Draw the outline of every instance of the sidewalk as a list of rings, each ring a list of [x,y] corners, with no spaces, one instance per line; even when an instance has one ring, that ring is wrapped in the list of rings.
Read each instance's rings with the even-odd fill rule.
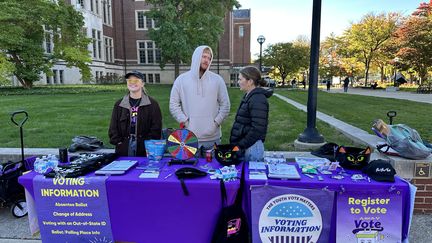
[[[388,92],[384,90],[374,90],[370,89],[354,88],[349,88],[347,93],[350,94],[379,97],[386,98],[392,98],[397,99],[408,100],[412,101],[432,104],[432,94],[420,94],[408,92],[400,91],[392,92]],[[330,93],[344,93],[342,88],[333,88],[331,90],[330,88]]]

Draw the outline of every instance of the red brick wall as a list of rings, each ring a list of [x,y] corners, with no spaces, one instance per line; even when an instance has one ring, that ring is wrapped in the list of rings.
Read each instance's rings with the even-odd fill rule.
[[[428,214],[432,214],[432,179],[413,179],[411,182],[417,187],[417,191],[415,200],[414,213]]]

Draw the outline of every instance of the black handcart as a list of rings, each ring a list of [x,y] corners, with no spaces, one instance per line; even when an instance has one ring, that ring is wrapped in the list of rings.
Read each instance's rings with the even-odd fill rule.
[[[25,199],[24,188],[18,182],[18,177],[22,175],[23,171],[27,170],[24,155],[23,132],[23,127],[24,123],[28,120],[28,113],[22,110],[20,111],[16,111],[11,114],[11,121],[20,128],[21,150],[21,160],[16,162],[9,161],[6,163],[0,165],[0,207],[11,207],[11,212],[15,217],[20,218],[26,216],[28,211],[27,206]],[[22,120],[19,122],[16,121],[16,116],[22,117]]]

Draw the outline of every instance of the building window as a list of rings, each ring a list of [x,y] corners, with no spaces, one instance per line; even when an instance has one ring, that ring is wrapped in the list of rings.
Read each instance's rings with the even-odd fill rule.
[[[94,12],[94,4],[93,0],[90,0],[90,8],[91,12]]]
[[[104,0],[106,1],[102,1],[103,5],[103,23],[107,25],[112,25],[112,0]]]
[[[97,31],[98,36],[97,34],[98,50],[98,58],[101,59],[102,59],[102,42],[101,31]]]
[[[52,44],[51,33],[47,33],[49,32],[45,33],[45,52],[48,53],[52,53]]]
[[[58,83],[57,76],[57,72],[59,71],[54,69],[53,72],[53,83],[56,84]]]
[[[138,51],[139,63],[144,64],[156,64],[160,62],[161,60],[161,56],[160,49],[158,49],[153,41],[138,41]]]
[[[101,31],[94,29],[92,29],[92,34],[93,52],[93,58],[98,59],[102,59],[102,40]]]
[[[77,3],[78,1],[78,6],[79,6],[84,9],[84,0],[78,0]]]
[[[155,74],[155,83],[160,83],[160,74]]]
[[[244,35],[244,26],[239,26],[239,37],[243,37]]]
[[[44,43],[43,48],[44,46],[45,53],[49,53],[49,54],[53,52],[53,36],[52,32],[48,27],[44,27],[45,31],[44,36]]]
[[[99,0],[95,0],[95,11],[98,16],[99,14]]]
[[[153,74],[148,74],[148,81],[149,83],[153,83],[154,82],[153,79]]]
[[[108,37],[104,37],[105,49],[105,60],[108,62],[112,62],[114,61],[113,50],[114,50],[113,43],[113,39]]]
[[[95,71],[95,77],[96,81],[99,81],[103,76],[103,72],[101,71]]]
[[[96,31],[97,33],[96,29],[92,29],[92,34],[93,50],[93,58],[97,58],[97,46]]]
[[[136,29],[139,30],[145,30],[156,27],[155,26],[155,23],[153,19],[149,18],[146,17],[145,12],[147,11],[141,10],[138,11],[136,11]]]
[[[46,75],[46,82],[47,84],[51,84],[51,78],[47,73]]]
[[[59,70],[59,80],[62,85],[64,82],[64,71],[63,70]]]

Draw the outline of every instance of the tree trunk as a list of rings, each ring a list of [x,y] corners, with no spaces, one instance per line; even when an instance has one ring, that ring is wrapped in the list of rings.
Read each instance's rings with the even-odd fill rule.
[[[27,82],[23,79],[15,74],[15,76],[23,87],[23,88],[28,89],[32,88],[33,87],[32,83],[33,84],[32,82]]]
[[[419,85],[423,84],[426,79],[427,81],[427,69],[422,69],[420,70],[419,71]]]
[[[384,66],[382,66],[380,67],[381,77],[381,83],[383,83],[384,79]]]
[[[369,68],[370,63],[367,61],[365,64],[365,81],[364,86],[366,87],[368,82],[368,78]]]

